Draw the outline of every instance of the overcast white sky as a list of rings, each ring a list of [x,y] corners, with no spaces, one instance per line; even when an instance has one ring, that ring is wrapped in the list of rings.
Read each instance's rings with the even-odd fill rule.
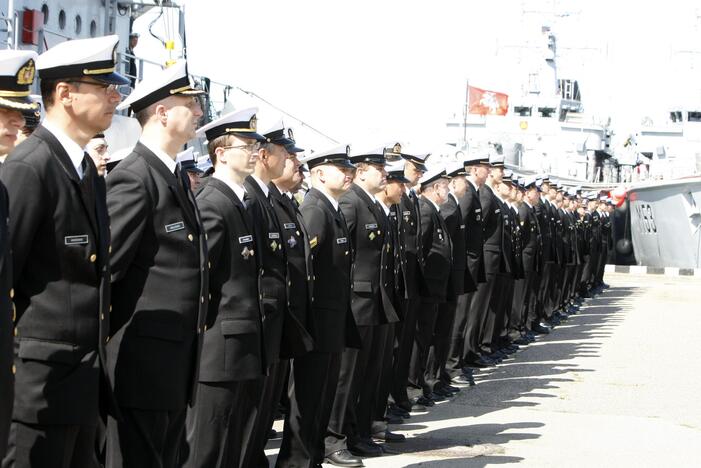
[[[478,86],[509,93],[514,98],[536,60],[528,52],[540,36],[540,26],[548,24],[558,38],[558,77],[579,79],[587,112],[602,117],[612,116],[615,125],[633,126],[649,115],[660,125],[670,108],[701,108],[701,3],[677,0],[647,2],[602,0],[536,0],[406,1],[390,0],[322,1],[258,0],[252,1],[196,0],[185,2],[188,56],[191,72],[253,91],[342,142],[408,140],[431,146],[444,141],[446,120],[454,113],[460,115],[465,97],[465,79]],[[256,102],[234,93],[234,106],[240,108]],[[262,125],[279,117],[267,109],[258,116]],[[143,36],[137,54],[148,57],[148,37]],[[311,146],[324,145],[321,139]]]

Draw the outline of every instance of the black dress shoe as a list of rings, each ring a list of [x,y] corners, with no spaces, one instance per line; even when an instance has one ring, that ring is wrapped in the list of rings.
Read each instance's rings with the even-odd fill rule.
[[[447,388],[443,387],[444,388],[436,388],[432,393],[433,396],[437,397],[441,397],[444,399],[442,400],[434,398],[432,398],[436,401],[442,401],[448,398],[452,398],[454,395],[454,393],[449,391]]]
[[[405,419],[410,419],[410,411],[405,410],[404,408],[393,404],[388,407],[387,412],[388,415],[396,416]],[[411,403],[408,403],[409,410],[411,410]]]
[[[428,395],[426,395],[429,400],[435,403],[436,402],[440,402],[444,401],[448,398],[444,396],[436,393],[432,392]]]
[[[468,362],[466,364],[467,367],[482,368],[490,367],[494,365],[492,361],[487,359],[483,357],[480,357],[476,359]]]
[[[458,376],[457,376],[452,379],[452,382],[460,384],[464,384],[471,385],[471,382],[475,382],[474,381],[471,375],[462,374]]]
[[[354,443],[349,445],[348,450],[354,455],[365,457],[376,457],[382,455],[382,450],[377,444],[373,443],[369,443],[364,440],[359,440]]]
[[[424,407],[424,409],[427,407],[435,406],[435,402],[429,398],[425,396],[421,396],[417,398],[416,403],[417,404]]]
[[[400,402],[396,402],[392,405],[407,412],[411,412],[412,402],[408,401],[398,401]]]
[[[445,384],[445,388],[452,393],[458,393],[462,390],[458,387],[456,387],[449,384]]]
[[[405,442],[406,438],[404,435],[395,433],[388,430],[383,431],[372,435],[373,439],[380,440],[387,443],[394,443]]]
[[[343,449],[330,454],[325,457],[325,462],[331,464],[335,466],[346,467],[364,467],[364,465],[361,458],[354,456],[348,449]]]

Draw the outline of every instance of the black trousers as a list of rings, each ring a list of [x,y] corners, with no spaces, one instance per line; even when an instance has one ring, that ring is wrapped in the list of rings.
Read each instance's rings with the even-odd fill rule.
[[[341,359],[341,352],[335,353],[313,351],[292,361],[289,383],[289,393],[290,407],[285,419],[282,442],[275,467],[294,468],[309,468],[322,463],[326,454],[324,438],[328,426],[332,407],[334,402],[339,375]]]
[[[455,319],[458,303],[456,297],[456,301],[447,302],[439,304],[438,311],[427,359],[426,370],[424,378],[431,390],[437,389],[450,383],[452,377],[446,370],[450,345],[451,335]]]
[[[361,341],[361,349],[346,348],[341,357],[341,366],[335,401],[332,410],[326,441],[326,453],[332,453],[354,443],[361,438],[370,438],[372,429],[372,424],[380,382],[387,328],[383,326],[357,326]]]
[[[237,468],[241,466],[243,447],[247,447],[253,431],[259,394],[260,382],[250,380],[238,382],[200,382],[198,385],[196,405],[188,411],[186,421],[186,441],[180,454],[180,466],[187,468]]]
[[[595,277],[595,284],[598,285],[603,284],[603,278],[605,270],[606,263],[608,258],[608,247],[602,244],[600,257],[597,270]]]
[[[106,468],[150,468],[155,467],[162,468],[173,467],[177,465],[185,431],[186,408],[169,411],[142,410],[132,408],[120,407],[122,419],[118,421],[110,416],[107,425],[107,447]]]
[[[487,312],[483,326],[482,335],[480,339],[480,348],[483,353],[490,354],[500,349],[501,345],[499,338],[504,325],[504,314],[505,310],[504,303],[506,296],[511,297],[507,292],[507,282],[510,278],[505,274],[500,273],[495,276],[495,281],[493,290],[487,306]]]
[[[550,305],[550,301],[549,296],[550,286],[554,272],[555,262],[546,262],[543,266],[543,271],[540,280],[538,297],[539,317],[542,321],[543,320],[549,317],[552,310],[549,309]]]
[[[510,323],[509,334],[510,339],[514,340],[519,338],[521,333],[525,331],[527,319],[530,307],[531,291],[533,280],[533,271],[524,271],[524,278],[520,279],[514,281],[513,299],[512,299]]]
[[[538,308],[538,296],[540,284],[540,273],[536,270],[524,272],[529,280],[529,284],[527,309],[523,317],[523,330],[531,330],[532,325],[536,323],[540,320],[540,311]]]
[[[551,273],[549,284],[547,285],[546,296],[546,304],[547,306],[545,310],[547,316],[549,319],[558,307],[557,301],[559,284],[561,280],[562,270],[558,263],[553,263]]]
[[[467,324],[470,311],[471,300],[475,293],[470,293],[459,295],[456,300],[455,311],[453,325],[450,336],[450,341],[448,349],[448,356],[446,362],[446,371],[451,377],[455,377],[461,374],[461,370],[464,365],[465,348],[470,346],[467,343]]]
[[[499,305],[497,318],[494,332],[493,343],[499,349],[510,344],[510,339],[509,332],[511,328],[511,313],[515,280],[509,275],[505,275],[503,279],[502,288],[499,294]]]
[[[262,379],[256,380],[259,384],[257,390],[259,397],[256,407],[256,413],[251,436],[248,444],[244,449],[242,467],[251,468],[268,467],[268,462],[264,452],[268,440],[268,436],[274,420],[275,413],[283,388],[290,360],[281,360],[268,366],[268,375]]]
[[[419,297],[403,301],[404,319],[396,324],[397,346],[393,366],[393,371],[391,393],[392,398],[395,402],[408,404],[409,398],[407,390],[407,386],[409,379],[409,371],[414,342],[416,331],[416,324],[421,307],[421,302]]]
[[[99,467],[95,452],[95,434],[96,426],[30,424],[17,421],[13,421],[10,428],[7,454],[2,461],[2,468],[95,468]]]
[[[434,302],[422,301],[421,308],[416,324],[416,334],[414,342],[414,346],[410,362],[409,375],[409,383],[416,388],[421,389],[423,395],[427,395],[431,393],[432,389],[425,379],[425,375],[429,350],[433,337],[434,329],[438,314],[438,308],[439,304]]]
[[[388,400],[391,390],[393,375],[393,358],[396,352],[397,344],[395,333],[396,327],[396,323],[392,323],[381,326],[386,328],[385,334],[385,340],[381,371],[379,384],[379,388],[375,404],[373,415],[373,423],[380,421],[384,421]]]
[[[484,349],[482,345],[483,338],[485,334],[485,327],[488,321],[487,317],[489,314],[490,300],[497,284],[497,274],[488,274],[485,283],[478,284],[478,288],[472,300],[468,317],[465,342],[466,348],[464,356],[465,361],[468,362],[482,354],[491,354],[491,349]],[[491,338],[491,329],[490,331],[490,340]]]

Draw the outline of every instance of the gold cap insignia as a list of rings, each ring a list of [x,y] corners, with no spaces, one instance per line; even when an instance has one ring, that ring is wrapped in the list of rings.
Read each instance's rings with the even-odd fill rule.
[[[20,68],[17,74],[17,85],[30,85],[33,83],[35,74],[35,66],[34,61],[30,59],[24,66]]]
[[[293,130],[290,128],[288,128],[287,133],[288,133],[288,137],[289,139],[294,141],[294,137]]]
[[[393,152],[397,154],[400,154],[401,152],[401,144],[397,143],[393,146]]]
[[[257,119],[255,115],[250,119],[249,123],[249,127],[252,131],[256,131],[257,129]]]

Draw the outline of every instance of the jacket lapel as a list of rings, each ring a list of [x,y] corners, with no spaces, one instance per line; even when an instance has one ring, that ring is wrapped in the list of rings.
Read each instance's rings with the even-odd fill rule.
[[[43,140],[50,146],[57,158],[60,165],[70,180],[74,189],[78,193],[88,217],[92,230],[95,235],[99,235],[96,216],[96,200],[87,196],[85,189],[93,191],[93,198],[96,194],[95,179],[97,176],[93,166],[89,164],[84,175],[85,180],[81,181],[73,163],[64,148],[55,136],[48,130],[45,127],[41,126],[35,130],[34,135]],[[81,186],[84,184],[88,185],[85,187]]]
[[[199,229],[199,224],[197,220],[194,207],[187,194],[179,181],[176,177],[157,156],[150,151],[146,146],[139,142],[134,148],[134,152],[140,155],[148,164],[167,184],[181,208],[184,217],[190,226],[195,229]]]

